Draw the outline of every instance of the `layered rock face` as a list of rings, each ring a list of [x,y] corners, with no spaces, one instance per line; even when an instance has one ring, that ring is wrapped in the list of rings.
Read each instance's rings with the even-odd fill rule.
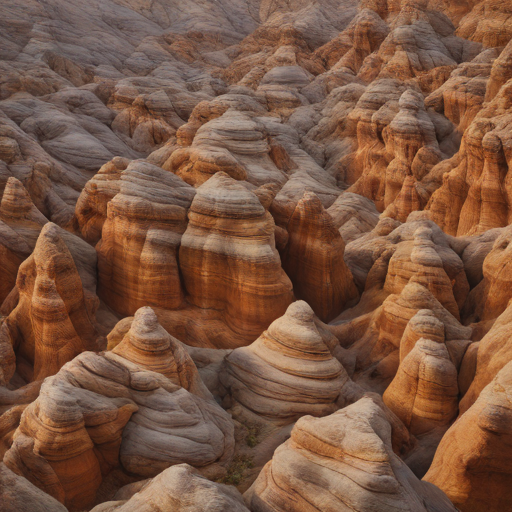
[[[34,205],[28,193],[19,180],[11,176],[6,182],[0,204],[0,247],[2,280],[0,286],[0,304],[4,301],[14,288],[19,267],[24,260],[28,257],[34,248],[38,236],[43,225],[48,221]]]
[[[464,134],[460,151],[449,165],[449,171],[443,179],[443,185],[433,194],[428,207],[434,220],[450,234],[465,235],[479,234],[489,229],[508,225],[510,216],[509,207],[509,186],[507,178],[508,168],[507,149],[509,142],[510,108],[510,88],[508,67],[510,67],[511,56],[510,43],[494,62],[487,83],[486,102],[468,127]]]
[[[304,414],[323,416],[329,414],[352,400],[356,393],[344,367],[332,353],[336,348],[337,342],[334,336],[326,330],[315,316],[313,310],[302,300],[290,305],[285,315],[273,322],[268,329],[251,345],[234,350],[226,359],[226,372],[221,375],[221,381],[228,390],[232,401],[231,407],[242,416],[247,411],[277,424],[291,423]]]
[[[276,318],[283,314],[293,298],[292,287],[289,279],[280,266],[280,258],[275,246],[274,221],[255,195],[224,173],[218,173],[198,189],[189,212],[189,224],[182,238],[179,256],[182,275],[188,301],[198,308],[220,310],[227,327],[236,334],[246,339],[254,338]]]
[[[181,510],[419,512],[509,510],[508,373],[512,358],[509,250],[511,214],[512,10],[509,0],[208,0],[167,1],[37,2],[0,0],[0,437],[0,509],[73,511]]]
[[[108,208],[108,203],[119,193],[121,185],[121,174],[129,166],[129,160],[117,157],[103,165],[91,180],[87,182],[78,199],[75,211],[76,220],[81,234],[88,243],[95,244],[101,239],[103,226],[107,218]]]
[[[460,510],[469,511],[487,510],[496,511],[510,507],[511,498],[508,490],[511,482],[509,440],[511,435],[510,422],[510,401],[508,397],[512,381],[512,366],[509,362],[482,391],[474,404],[457,421],[448,431],[439,445],[432,466],[424,479],[441,488]]]
[[[113,353],[95,354],[87,351],[63,367],[57,375],[45,380],[39,398],[28,407],[14,436],[13,443],[4,458],[7,465],[74,511],[93,505],[102,481],[112,469],[120,467],[132,474],[148,478],[174,464],[185,462],[200,467],[218,463],[227,465],[233,454],[233,426],[228,416],[216,403],[201,381],[191,360],[179,343],[171,338],[158,323],[154,314],[148,307],[138,312],[128,333]],[[154,353],[159,353],[158,363],[165,361],[164,368],[154,365]]]
[[[133,315],[137,309],[146,305],[170,309],[180,307],[184,297],[179,275],[177,258],[181,237],[187,226],[187,211],[194,196],[194,190],[175,175],[149,163],[135,161],[130,164],[121,176],[119,193],[108,203],[106,219],[102,229],[102,237],[97,247],[99,280],[97,293],[110,307],[124,315]]]
[[[509,249],[512,238],[512,232],[510,228],[505,228],[496,239],[492,248],[483,261],[482,270],[482,279],[478,285],[472,290],[467,299],[465,306],[465,312],[469,320],[475,322],[489,322],[500,316],[507,307],[509,301],[512,296],[508,279],[510,274],[508,269],[509,261]]]
[[[33,485],[24,478],[16,474],[9,469],[2,463],[0,463],[0,494],[2,497],[2,508],[7,512],[15,512],[29,510],[36,512],[66,512],[67,509],[59,502]]]
[[[190,356],[181,343],[167,332],[159,323],[154,311],[147,306],[137,311],[128,330],[119,343],[113,348],[112,352],[135,364],[143,367],[150,371],[162,374],[175,384],[205,398],[209,398],[210,396],[199,375],[196,367]]]
[[[149,512],[193,512],[199,510],[213,510],[221,512],[247,512],[242,496],[233,487],[215,483],[199,475],[197,471],[187,464],[180,464],[164,471],[153,479],[143,483],[142,487],[131,498],[108,502],[94,508],[91,512],[128,512],[132,511]],[[121,489],[117,494],[122,498],[130,492],[129,485],[127,489]]]
[[[473,356],[474,358],[472,377],[469,388],[461,401],[461,412],[465,412],[476,400],[482,391],[491,381],[497,374],[510,360],[511,346],[508,334],[510,326],[512,310],[509,306],[496,320],[487,334],[482,338],[478,344],[478,348]]]
[[[19,297],[17,304],[0,328],[1,341],[10,343],[16,353],[16,367],[19,374],[27,381],[43,379],[54,374],[66,363],[82,352],[88,350],[99,350],[105,344],[96,327],[95,314],[99,302],[95,294],[96,276],[96,252],[83,241],[66,233],[53,223],[46,223],[42,229],[32,254],[19,268],[16,286]]]
[[[444,343],[421,338],[416,343],[411,351],[402,360],[396,376],[385,392],[383,398],[385,404],[398,416],[413,435],[420,435],[439,427],[448,427],[452,420],[458,415],[458,396],[457,369],[450,359],[450,355]]]
[[[333,511],[345,507],[358,507],[361,502],[367,511],[373,508],[384,511],[397,509],[411,511],[455,511],[456,509],[439,489],[418,480],[393,451],[407,445],[406,429],[400,430],[399,420],[395,417],[393,424],[384,410],[370,398],[364,398],[345,409],[325,418],[318,419],[307,416],[299,420],[292,431],[291,438],[276,450],[272,460],[265,467],[255,483],[245,496],[252,511],[281,510]]]
[[[318,197],[312,193],[306,193],[297,205],[288,225],[289,238],[283,258],[283,267],[293,283],[295,296],[300,299],[304,299],[310,305],[322,321],[330,321],[343,311],[344,307],[357,300],[358,294],[352,275],[344,261],[344,255],[345,245],[330,216],[324,209]]]

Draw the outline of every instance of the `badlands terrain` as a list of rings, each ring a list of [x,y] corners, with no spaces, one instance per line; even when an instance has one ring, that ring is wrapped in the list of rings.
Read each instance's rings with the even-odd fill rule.
[[[0,512],[512,512],[512,145],[512,0],[0,0]]]

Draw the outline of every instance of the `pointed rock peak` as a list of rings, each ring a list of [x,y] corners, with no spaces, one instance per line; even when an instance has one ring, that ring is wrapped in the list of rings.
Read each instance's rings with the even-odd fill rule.
[[[40,221],[42,225],[48,221],[34,205],[30,196],[21,182],[14,177],[9,177],[6,184],[0,205],[0,215],[4,220],[13,219],[25,219],[31,216],[33,220]]]
[[[313,354],[331,357],[331,353],[315,323],[315,314],[311,307],[304,301],[296,301],[289,306],[285,314],[271,324],[267,331],[271,338],[276,341],[282,346],[299,354],[304,354],[305,357],[310,359]]]
[[[319,198],[314,192],[306,190],[298,203],[303,205],[307,204],[309,209],[317,213],[321,213],[324,209],[322,204]]]
[[[315,316],[314,312],[310,306],[304,301],[296,301],[289,306],[285,314],[285,315],[291,319],[293,319],[298,323],[306,325],[310,325],[314,322]]]
[[[316,238],[320,238],[326,240],[330,240],[333,238],[341,238],[341,236],[336,228],[332,217],[325,209],[320,199],[314,192],[306,190],[297,204],[289,226],[289,230],[293,231],[295,222],[297,222],[315,225],[315,231],[311,234]]]
[[[191,210],[198,213],[215,217],[238,218],[246,218],[259,217],[263,215],[265,211],[257,196],[236,180],[232,178],[225,172],[218,172],[211,178],[198,188],[196,195],[192,203]]]
[[[412,111],[416,112],[421,110],[425,110],[424,96],[419,92],[412,89],[408,89],[403,92],[399,100],[399,105],[400,109]]]
[[[410,327],[417,333],[421,333],[433,341],[444,341],[445,335],[445,331],[444,324],[437,318],[432,310],[426,309],[421,309],[416,314],[409,322]]]
[[[51,222],[47,222],[43,227],[37,240],[33,254],[36,267],[38,272],[50,272],[54,278],[59,274],[64,275],[65,270],[72,268],[77,271],[73,258],[61,235],[62,228]]]
[[[426,338],[420,338],[410,352],[401,362],[397,374],[383,395],[383,399],[386,404],[404,423],[413,435],[421,435],[439,428],[447,428],[457,415],[458,409],[458,397],[457,370],[450,358],[446,345]]]
[[[207,399],[211,399],[211,395],[200,378],[198,371],[190,356],[181,342],[169,334],[160,324],[154,310],[150,307],[142,307],[137,310],[130,327],[121,341],[111,352],[144,369],[162,374],[175,384],[184,388],[192,393]]]
[[[130,329],[125,337],[132,345],[141,350],[152,352],[157,352],[167,350],[170,348],[171,335],[159,324],[156,314],[151,307],[142,307],[136,312]]]
[[[421,284],[411,279],[407,285],[403,289],[399,295],[398,302],[406,306],[411,308],[418,307],[418,309],[423,309],[422,304],[429,300],[435,300],[435,302],[438,302],[428,288]]]

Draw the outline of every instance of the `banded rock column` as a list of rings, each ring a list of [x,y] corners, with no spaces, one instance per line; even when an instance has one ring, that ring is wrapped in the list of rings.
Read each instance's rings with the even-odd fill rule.
[[[98,294],[113,310],[130,317],[141,307],[146,306],[175,309],[182,304],[184,296],[180,280],[177,258],[181,237],[187,226],[187,212],[195,193],[194,189],[172,173],[143,161],[133,161],[122,174],[119,193],[108,204],[107,218],[103,226],[101,241],[97,244],[99,281]]]
[[[282,268],[280,258],[275,246],[273,219],[253,193],[223,172],[218,172],[198,189],[189,212],[189,224],[182,238],[179,256],[188,301],[199,308],[221,310],[227,327],[249,341],[258,337],[271,322],[283,314],[293,299],[292,284]]]
[[[297,205],[288,225],[289,240],[283,258],[283,268],[292,280],[296,297],[305,300],[312,308],[321,320],[326,322],[331,320],[341,313],[344,307],[355,301],[358,297],[358,292],[355,286],[352,275],[344,261],[345,244],[331,217],[324,209],[318,197],[313,192],[306,192]]]
[[[33,253],[20,267],[16,284],[19,294],[19,302],[0,328],[0,339],[9,339],[16,353],[18,373],[27,381],[43,379],[56,373],[66,363],[85,350],[100,350],[105,341],[96,330],[95,313],[99,302],[95,294],[95,275],[96,255],[94,249],[78,238],[65,232],[53,223],[47,223],[41,231]]]

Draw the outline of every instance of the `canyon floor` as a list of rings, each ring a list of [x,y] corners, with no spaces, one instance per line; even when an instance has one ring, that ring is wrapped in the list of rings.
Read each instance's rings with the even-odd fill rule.
[[[512,0],[0,0],[0,512],[508,512],[512,505]]]

